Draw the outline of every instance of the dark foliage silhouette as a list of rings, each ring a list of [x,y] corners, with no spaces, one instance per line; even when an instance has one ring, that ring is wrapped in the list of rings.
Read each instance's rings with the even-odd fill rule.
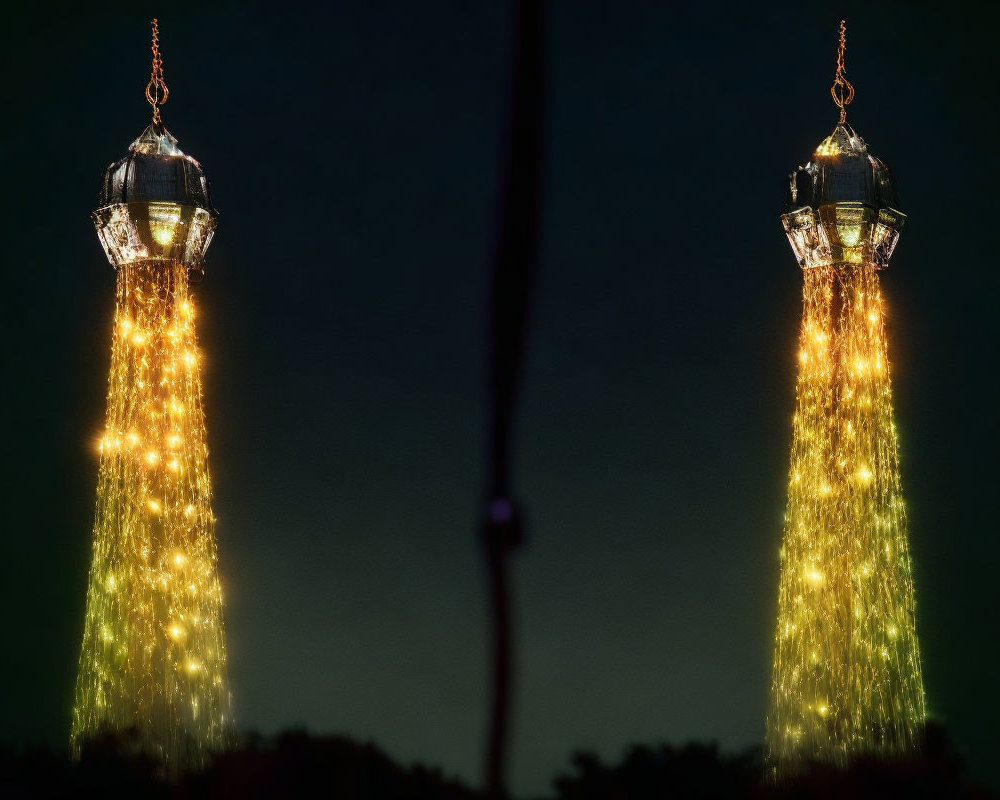
[[[964,775],[964,762],[955,752],[943,729],[933,724],[926,727],[922,751],[912,757],[889,762],[880,760],[858,760],[848,769],[841,770],[821,764],[807,765],[797,777],[778,784],[765,781],[760,749],[754,749],[734,755],[721,754],[717,745],[692,743],[679,748],[664,744],[657,747],[632,746],[618,765],[607,765],[590,753],[576,753],[571,760],[574,773],[555,778],[554,785],[559,800],[642,800],[649,798],[677,798],[681,800],[711,800],[715,798],[751,798],[755,800],[796,800],[807,798],[819,800],[858,800],[900,798],[927,800],[934,798],[996,798],[996,794],[968,783]]]
[[[401,766],[372,743],[361,743],[342,736],[316,736],[303,731],[287,731],[272,738],[249,734],[232,751],[217,755],[205,769],[172,784],[163,779],[157,762],[140,753],[135,735],[106,735],[86,743],[79,762],[70,762],[65,753],[42,750],[16,751],[0,748],[0,798],[150,798],[154,800],[196,800],[212,798],[306,798],[328,796],[344,800],[482,800],[485,796],[434,768],[421,765]],[[859,761],[846,771],[813,764],[795,779],[779,785],[766,782],[759,748],[733,754],[722,753],[716,744],[633,745],[618,764],[607,764],[593,754],[579,752],[572,756],[568,770],[554,779],[551,796],[559,800],[713,800],[717,798],[746,798],[750,800],[889,800],[893,798],[983,800],[1000,796],[970,783],[964,777],[964,764],[939,726],[929,726],[921,755],[895,762]]]
[[[314,736],[302,731],[288,731],[270,740],[250,734],[238,748],[216,756],[206,768],[172,784],[164,780],[155,761],[137,751],[132,735],[107,735],[86,743],[78,763],[70,762],[64,753],[40,750],[20,752],[0,749],[0,798],[134,797],[160,799],[310,797],[330,796],[344,799],[395,798],[402,800],[469,800],[478,794],[433,768],[420,765],[400,766],[373,744],[356,742],[341,736]]]

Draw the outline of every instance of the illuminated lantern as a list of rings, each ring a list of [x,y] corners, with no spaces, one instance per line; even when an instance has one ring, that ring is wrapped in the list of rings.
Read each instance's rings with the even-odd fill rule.
[[[153,122],[132,144],[126,157],[107,168],[94,221],[106,253],[118,276],[105,430],[99,442],[100,462],[92,560],[88,585],[84,634],[73,708],[71,751],[78,756],[86,739],[106,732],[135,732],[134,747],[156,758],[170,777],[203,765],[211,752],[226,748],[232,729],[210,481],[193,300],[189,292],[192,275],[200,275],[217,217],[200,164],[182,152],[163,124],[159,110],[166,97],[155,19],[153,23],[153,73],[146,93],[153,107]]]
[[[879,269],[887,267],[905,220],[905,215],[895,208],[897,201],[888,170],[882,162],[868,151],[864,142],[844,120],[818,147],[811,162],[797,170],[790,178],[790,200],[793,210],[783,215],[782,221],[795,255],[803,269],[836,264],[867,264]]]
[[[885,310],[878,272],[887,266],[903,223],[888,170],[846,122],[846,107],[854,93],[843,73],[844,23],[833,95],[841,112],[838,126],[818,147],[811,161],[790,176],[790,209],[782,222],[803,273],[803,307],[788,500],[781,552],[778,619],[766,740],[769,769],[775,777],[791,775],[809,760],[845,766],[859,756],[894,758],[918,748],[927,716],[915,622],[914,588],[899,468],[885,329]]]
[[[166,129],[161,121],[154,121],[132,144],[128,155],[108,168],[103,181],[99,208],[93,215],[98,234],[110,262],[116,267],[149,260],[177,262],[201,273],[204,257],[213,235],[217,214],[210,200],[207,181],[199,163],[178,148],[177,141]]]

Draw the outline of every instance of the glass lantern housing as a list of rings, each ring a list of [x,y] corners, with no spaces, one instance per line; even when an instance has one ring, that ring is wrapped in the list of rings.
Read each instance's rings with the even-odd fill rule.
[[[99,207],[92,215],[102,244],[109,260],[116,268],[138,261],[158,260],[178,262],[199,274],[203,272],[204,257],[212,239],[218,214],[211,202],[207,179],[199,163],[178,148],[177,141],[160,122],[148,126],[131,145],[127,156],[108,167],[103,178]]]
[[[898,202],[888,169],[883,162],[868,152],[866,144],[849,125],[841,122],[819,146],[810,162],[793,173],[789,180],[790,211],[782,216],[783,225],[800,266],[806,269],[832,264],[872,264],[878,269],[886,268],[906,219],[905,215],[896,208]]]

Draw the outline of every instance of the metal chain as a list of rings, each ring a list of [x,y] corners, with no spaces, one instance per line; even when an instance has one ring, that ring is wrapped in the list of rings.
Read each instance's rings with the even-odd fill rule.
[[[846,47],[846,21],[841,20],[836,72],[835,79],[830,91],[835,103],[840,110],[839,124],[846,123],[846,106],[851,103],[854,97],[854,87],[845,76],[845,70],[844,59]]]
[[[158,125],[162,124],[160,112],[160,107],[165,104],[169,96],[169,92],[163,77],[163,64],[159,46],[158,20],[154,18],[151,23],[152,27],[152,65],[150,79],[145,91],[146,98],[153,108],[153,123]]]

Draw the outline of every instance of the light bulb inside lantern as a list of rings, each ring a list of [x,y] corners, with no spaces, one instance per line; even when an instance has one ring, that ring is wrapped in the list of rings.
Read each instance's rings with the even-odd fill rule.
[[[180,221],[181,209],[176,203],[154,203],[148,204],[149,224],[151,233],[154,240],[162,246],[166,247],[172,244]]]

